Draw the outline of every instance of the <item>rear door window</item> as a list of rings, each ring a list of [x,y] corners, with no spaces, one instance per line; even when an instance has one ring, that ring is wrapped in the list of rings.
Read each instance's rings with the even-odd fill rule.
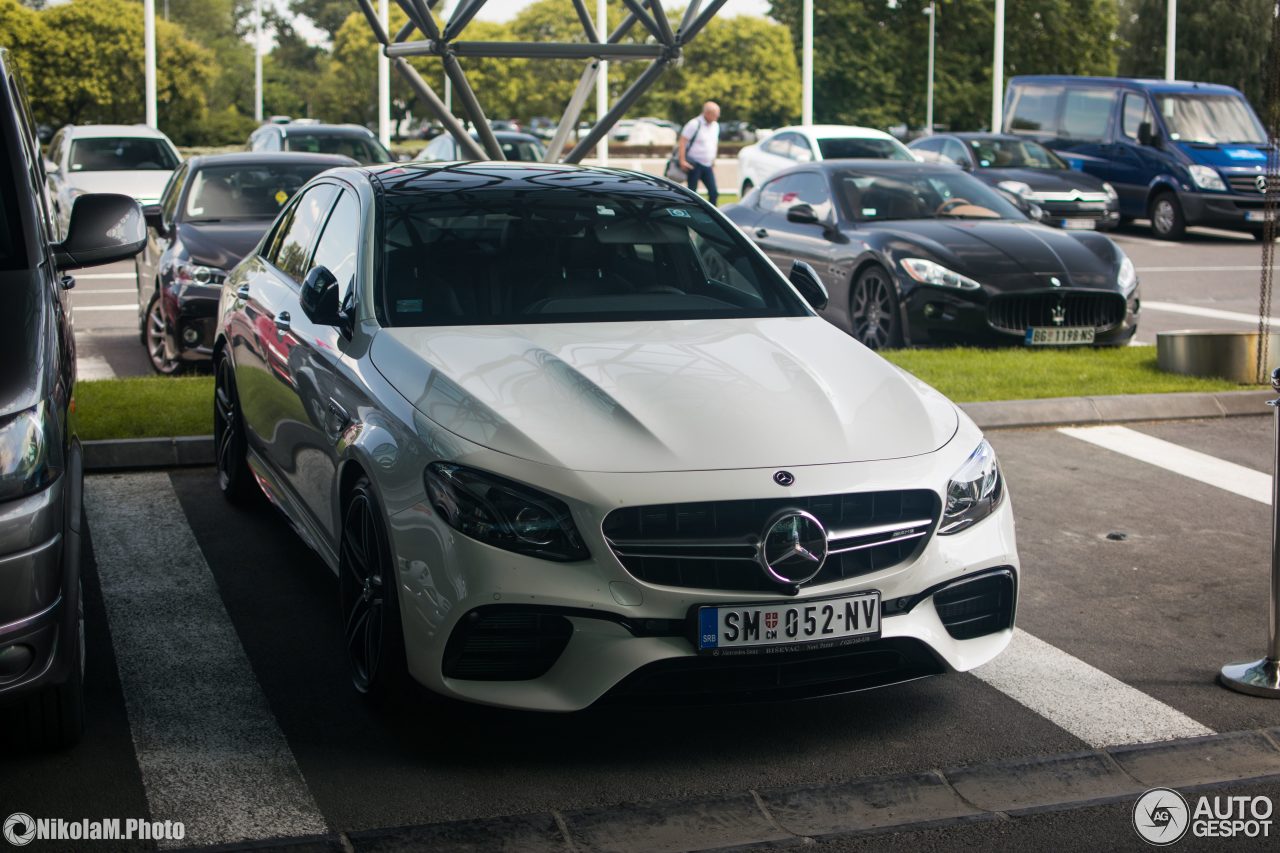
[[[1059,135],[1071,139],[1086,141],[1099,141],[1106,138],[1113,106],[1117,95],[1116,90],[1102,89],[1069,88],[1064,97]]]
[[[1030,132],[1056,135],[1058,131],[1057,115],[1062,88],[1038,85],[1025,85],[1017,87],[1009,121],[1009,129],[1014,132]]]

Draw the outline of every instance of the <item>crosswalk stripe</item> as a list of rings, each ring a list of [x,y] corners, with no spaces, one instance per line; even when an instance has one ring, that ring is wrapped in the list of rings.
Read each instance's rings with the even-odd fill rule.
[[[114,370],[103,356],[77,356],[76,373],[78,380],[92,380],[113,379],[117,377]]]
[[[250,840],[325,833],[327,827],[260,687],[168,476],[160,473],[86,477],[85,496],[104,600],[134,745],[152,819],[184,822],[186,838],[160,846],[228,844]]]
[[[1267,474],[1121,426],[1099,426],[1078,428],[1060,428],[1059,432],[1092,444],[1265,504],[1271,504],[1272,478]]]
[[[1019,629],[1015,629],[1013,641],[1005,651],[991,662],[972,671],[976,677],[1096,748],[1214,734],[1213,730],[1177,710],[1075,657]]]

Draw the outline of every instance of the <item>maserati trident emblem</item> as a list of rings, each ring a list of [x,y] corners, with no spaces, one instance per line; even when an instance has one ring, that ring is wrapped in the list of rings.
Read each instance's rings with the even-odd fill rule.
[[[1259,193],[1266,193],[1268,184],[1267,177],[1266,175],[1257,175],[1255,178],[1255,185]]]
[[[776,582],[789,585],[800,585],[814,578],[821,569],[828,554],[828,546],[826,530],[818,519],[810,513],[797,509],[784,509],[775,514],[766,524],[759,546],[759,560],[767,575]]]
[[[1051,286],[1056,287],[1061,287],[1061,281],[1058,277],[1054,276],[1049,279]]]
[[[1066,311],[1065,304],[1060,301],[1051,309],[1051,320],[1055,326],[1063,326],[1066,320]]]
[[[795,481],[795,477],[791,472],[784,470],[779,470],[773,475],[773,479],[776,484],[785,487],[793,485]]]

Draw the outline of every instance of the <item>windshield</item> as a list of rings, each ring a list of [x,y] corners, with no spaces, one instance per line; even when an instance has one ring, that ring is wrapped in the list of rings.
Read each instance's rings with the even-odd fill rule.
[[[882,175],[845,172],[837,176],[836,185],[846,210],[854,221],[876,221],[951,218],[972,219],[1026,219],[1023,215],[997,191],[957,170],[955,174],[929,173]]]
[[[267,164],[213,166],[202,168],[192,177],[186,200],[183,220],[190,222],[247,219],[274,218],[280,209],[297,190],[311,178],[331,167],[327,164],[294,164],[275,163]]]
[[[820,152],[824,160],[865,158],[878,159],[913,160],[914,158],[904,146],[894,140],[861,138],[822,138],[817,140]]]
[[[713,318],[805,316],[808,309],[740,234],[695,204],[683,203],[666,196],[548,193],[516,194],[496,191],[476,193],[464,205],[432,195],[386,196],[383,253],[383,309],[390,326],[482,325]]]
[[[177,167],[179,159],[172,149],[164,140],[151,138],[113,138],[103,137],[73,139],[70,149],[69,166],[71,171],[95,172],[100,171],[135,171],[150,170],[171,171]]]
[[[1069,169],[1068,165],[1058,157],[1040,144],[1033,141],[993,139],[974,139],[968,141],[980,168]]]
[[[1156,101],[1171,139],[1184,142],[1265,144],[1266,135],[1248,104],[1241,97],[1226,95],[1181,95],[1156,95]]]
[[[391,162],[391,156],[376,139],[352,134],[311,134],[291,132],[286,136],[287,150],[295,152],[305,152],[344,155],[351,158],[364,165],[378,164]]]
[[[541,162],[545,156],[545,148],[538,142],[534,140],[518,140],[512,141],[498,139],[506,161],[518,161]]]

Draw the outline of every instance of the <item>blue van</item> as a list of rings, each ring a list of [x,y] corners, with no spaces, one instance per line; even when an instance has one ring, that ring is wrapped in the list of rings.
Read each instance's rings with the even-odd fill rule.
[[[1119,194],[1121,219],[1148,218],[1157,238],[1179,240],[1188,225],[1205,225],[1247,231],[1261,239],[1265,220],[1264,205],[1268,143],[1264,128],[1245,97],[1235,88],[1215,84],[1139,79],[1060,76],[1018,76],[1011,79],[1006,93],[1004,132],[1029,136],[1052,148],[1076,167],[1111,184]]]

